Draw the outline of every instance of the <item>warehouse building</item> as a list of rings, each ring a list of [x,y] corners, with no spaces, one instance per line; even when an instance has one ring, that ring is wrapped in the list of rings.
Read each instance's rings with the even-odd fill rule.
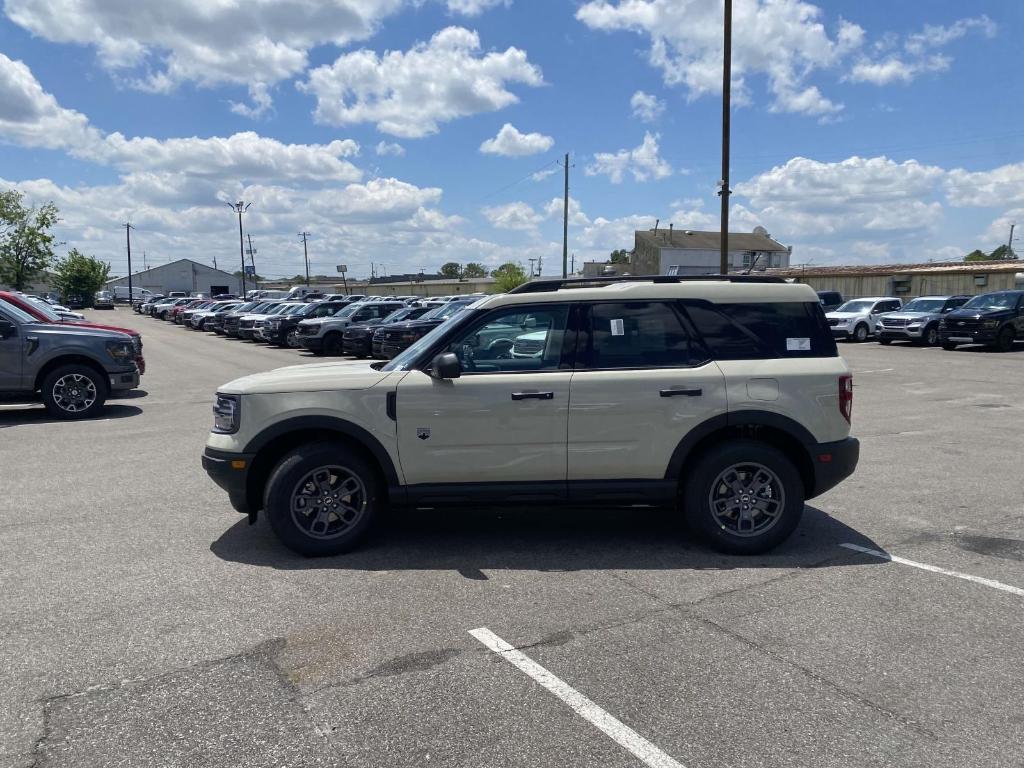
[[[239,294],[241,290],[241,281],[231,274],[188,259],[179,260],[134,273],[132,277],[132,285],[134,289],[145,289],[155,293],[166,294],[173,291],[183,291],[191,294],[202,293],[209,295],[226,294]],[[116,286],[128,287],[128,276],[110,279],[106,284],[107,290],[112,290]]]
[[[906,298],[928,295],[974,295],[996,291],[1024,288],[1024,263],[1017,261],[959,262],[911,264],[832,266],[811,267],[770,270],[769,274],[776,275],[811,285],[816,290],[838,291],[846,299],[873,296],[891,296]]]

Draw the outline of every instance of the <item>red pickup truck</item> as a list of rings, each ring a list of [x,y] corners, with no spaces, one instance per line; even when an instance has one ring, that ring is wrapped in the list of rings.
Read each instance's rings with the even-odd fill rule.
[[[75,325],[98,329],[121,332],[131,336],[136,353],[135,360],[140,375],[145,373],[146,366],[143,355],[141,334],[137,331],[132,329],[90,322],[83,320],[65,320],[42,304],[29,299],[25,296],[16,292],[0,291],[0,299],[6,301],[30,315],[40,322],[58,324]]]

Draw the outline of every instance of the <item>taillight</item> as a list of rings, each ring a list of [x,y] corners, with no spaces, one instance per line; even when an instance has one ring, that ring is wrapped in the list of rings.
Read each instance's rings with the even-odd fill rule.
[[[851,423],[853,399],[853,375],[841,375],[838,380],[838,403],[840,412],[848,423]]]

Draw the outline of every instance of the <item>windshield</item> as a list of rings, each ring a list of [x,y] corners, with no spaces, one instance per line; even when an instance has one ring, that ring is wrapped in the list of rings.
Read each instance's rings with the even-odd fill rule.
[[[452,302],[442,306],[434,317],[446,319],[464,310],[470,303]]]
[[[940,312],[945,304],[946,299],[916,299],[911,301],[902,308],[902,311],[909,312],[936,313]]]
[[[359,310],[361,307],[356,304],[352,304],[347,306],[343,309],[332,316],[338,318],[344,318],[349,317]]]
[[[461,311],[454,314],[454,318],[440,324],[395,357],[382,367],[381,371],[408,370],[425,350],[432,346],[437,339],[445,334],[453,327],[467,322],[475,313],[474,311]]]
[[[1016,305],[1017,299],[1016,295],[1008,293],[996,293],[984,295],[976,296],[966,303],[962,308],[969,309],[997,310],[1002,309],[1011,309]]]
[[[37,320],[19,308],[0,298],[0,308],[9,316],[21,323],[34,323],[38,321]]]
[[[858,300],[860,301],[849,301],[843,304],[834,311],[838,312],[859,313],[869,312],[874,303],[873,301]]]
[[[40,299],[30,299],[32,302],[37,312],[45,317],[48,322],[60,322],[61,320],[60,316],[51,309],[51,305]]]

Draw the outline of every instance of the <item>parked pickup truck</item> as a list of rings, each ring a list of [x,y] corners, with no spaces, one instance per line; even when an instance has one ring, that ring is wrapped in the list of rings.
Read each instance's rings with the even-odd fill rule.
[[[83,419],[99,414],[110,394],[134,389],[139,383],[139,372],[134,360],[136,352],[131,337],[119,332],[87,327],[40,322],[7,301],[0,300],[0,396],[7,400],[24,401],[42,400],[51,415],[61,419]]]

